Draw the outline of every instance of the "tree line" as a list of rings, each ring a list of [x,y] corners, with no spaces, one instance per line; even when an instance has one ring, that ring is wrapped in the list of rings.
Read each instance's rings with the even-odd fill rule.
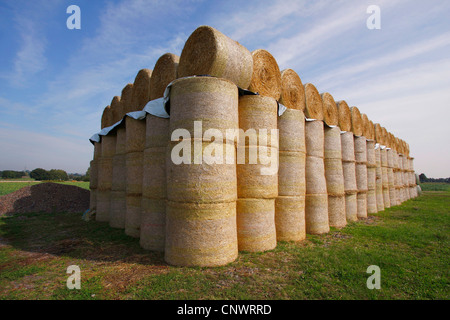
[[[446,183],[450,183],[450,177],[448,178],[429,178],[423,173],[419,175],[419,179],[421,183],[428,182],[435,182]]]
[[[3,179],[14,179],[29,178],[42,181],[66,181],[70,180],[83,181],[89,181],[90,177],[90,169],[87,170],[86,174],[82,175],[83,174],[73,173],[69,174],[65,171],[60,169],[56,169],[46,170],[42,168],[37,168],[31,171],[22,171],[6,170],[0,171],[0,177]]]

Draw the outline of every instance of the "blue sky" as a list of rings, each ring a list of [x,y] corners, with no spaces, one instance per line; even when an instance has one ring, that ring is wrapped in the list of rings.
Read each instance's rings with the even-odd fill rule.
[[[20,0],[0,2],[0,170],[31,170],[38,167],[85,173],[93,154],[93,148],[88,139],[99,130],[102,111],[127,83],[132,83],[138,71],[143,68],[153,69],[156,60],[164,53],[171,52],[180,55],[185,41],[198,26],[206,24],[216,28],[245,46],[251,51],[260,48],[268,50],[277,60],[281,69],[293,68],[305,83],[313,83],[320,92],[330,92],[336,100],[346,100],[350,106],[356,106],[374,122],[379,122],[391,132],[409,143],[417,172],[432,177],[450,177],[450,142],[450,56],[450,1],[365,0],[267,1],[208,1],[204,0],[164,1],[143,0],[109,1]],[[67,6],[77,4],[81,10],[81,30],[69,30],[66,26]],[[368,5],[378,5],[381,10],[381,30],[369,30],[366,26]]]

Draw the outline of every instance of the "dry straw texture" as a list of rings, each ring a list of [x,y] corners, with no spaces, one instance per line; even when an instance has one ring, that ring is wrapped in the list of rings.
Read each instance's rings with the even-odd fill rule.
[[[164,92],[168,84],[177,78],[177,71],[179,63],[179,58],[177,55],[170,53],[165,53],[158,59],[155,65],[151,75],[150,84],[150,93],[149,97],[151,101],[152,100],[160,98],[164,96]]]
[[[339,127],[324,127],[324,158],[329,159],[337,159],[342,160],[342,153],[341,136]]]
[[[325,174],[324,159],[310,156],[306,156],[305,174],[306,180],[306,194],[327,194],[327,187],[326,183]]]
[[[112,110],[112,124],[114,124],[121,120],[122,119],[124,115],[122,105],[120,99],[122,97],[118,96],[114,96],[111,102],[110,106]]]
[[[352,132],[348,131],[341,134],[341,140],[342,160],[345,161],[355,161],[355,160],[354,137]]]
[[[150,99],[150,81],[152,73],[152,70],[146,69],[141,69],[136,76],[133,86],[131,103],[129,112],[132,111],[141,111]]]
[[[166,201],[159,199],[149,199],[143,196],[141,206],[141,214],[140,237],[140,244],[142,248],[154,251],[164,251],[165,245],[166,208]]]
[[[345,200],[345,196],[343,195],[341,196],[328,196],[328,205],[329,225],[332,227],[338,228],[342,228],[346,226],[347,222],[346,215]]]
[[[300,152],[296,152],[280,151],[279,154],[278,186],[278,195],[283,196],[304,196],[306,191],[305,169],[306,157],[305,153]]]
[[[382,145],[383,145],[383,138],[381,126],[379,123],[375,123],[374,126],[375,138],[376,142]]]
[[[232,202],[209,204],[201,204],[170,202],[169,200],[166,207],[166,230],[165,253],[165,261],[170,264],[180,266],[204,266],[211,267],[224,265],[233,261],[238,257],[238,251],[236,217],[236,202]]]
[[[113,157],[112,179],[111,190],[116,191],[125,191],[126,189],[126,155],[124,154],[118,154]]]
[[[142,120],[137,120],[130,117],[126,117],[125,125],[126,127],[126,153],[137,152],[141,152],[144,150],[146,142],[146,121]]]
[[[244,132],[256,130],[255,131],[259,141],[260,140],[261,134],[261,129],[266,130],[267,134],[267,146],[278,147],[278,139],[275,139],[276,143],[274,146],[272,143],[272,136],[271,134],[273,129],[277,129],[278,125],[277,123],[278,119],[278,106],[276,100],[270,97],[258,95],[246,95],[239,98],[239,126]],[[244,144],[248,146],[255,145],[255,143],[247,138]]]
[[[138,195],[142,194],[142,185],[143,163],[143,152],[134,152],[126,154],[126,194],[133,194]]]
[[[313,121],[305,121],[305,138],[306,152],[308,156],[323,158],[324,156],[324,126],[323,121],[319,120]]]
[[[234,144],[218,142],[207,142],[199,140],[186,140],[182,143],[176,142],[171,142],[166,156],[167,174],[167,198],[171,201],[199,203],[208,203],[236,201],[237,195],[236,162]],[[190,160],[185,163],[174,163],[172,153],[176,154],[177,148],[182,145],[192,150],[187,152]],[[219,162],[208,156],[216,152],[219,157]],[[257,179],[253,175],[249,178]]]
[[[129,83],[122,89],[121,96],[121,98],[122,110],[124,114],[124,115],[129,112],[131,111],[132,102],[133,94],[133,84]]]
[[[141,208],[141,203],[142,197],[134,194],[126,194],[126,204],[125,227],[125,234],[134,238],[139,238],[140,234],[140,230]]]
[[[297,73],[291,69],[286,69],[281,72],[281,94],[279,102],[288,108],[293,109],[304,111],[306,105],[304,88],[301,80]]]
[[[124,126],[121,126],[117,128],[116,133],[116,143],[115,154],[117,155],[121,155],[126,153],[126,130]]]
[[[343,100],[336,102],[338,110],[338,124],[341,130],[343,131],[347,131],[347,132],[351,131],[351,125],[352,125],[350,108],[349,107],[347,103]]]
[[[306,239],[305,214],[305,196],[278,196],[275,201],[275,220],[277,241],[300,241]]]
[[[143,161],[142,191],[142,196],[151,199],[163,199],[167,197],[167,191],[166,184],[167,186],[166,175],[166,159],[167,147],[156,147],[154,148],[149,148],[144,150]]]
[[[383,188],[383,180],[381,162],[381,152],[380,148],[376,148],[378,149],[375,149],[376,169],[376,196],[377,210],[379,211],[383,211],[384,209]]]
[[[324,121],[327,125],[332,126],[338,126],[339,122],[339,118],[337,105],[333,97],[330,93],[325,92],[321,94],[322,99],[323,103],[323,115]]]
[[[321,234],[329,232],[328,204],[328,196],[325,192],[325,194],[306,194],[305,199],[305,216],[306,234]]]
[[[276,100],[279,100],[281,93],[281,73],[279,67],[275,58],[267,51],[263,49],[257,49],[251,53],[253,61],[253,69],[252,78],[248,90],[259,93],[261,95],[270,97]]]
[[[367,115],[363,113],[361,114],[362,126],[362,135],[368,139],[370,139],[370,123]]]
[[[237,178],[238,198],[274,198],[278,196],[278,174],[264,174],[262,170],[269,167],[277,168],[278,164],[278,150],[277,148],[249,146],[251,147],[245,147],[245,162],[239,162],[237,165]],[[274,161],[271,163],[264,164],[266,156]],[[223,184],[223,177],[220,183]],[[255,157],[250,155],[258,155]],[[252,160],[253,157],[255,161]]]
[[[306,104],[305,109],[305,116],[310,119],[323,120],[324,116],[323,115],[323,106],[322,99],[316,87],[312,83],[308,83],[304,85],[305,91]]]
[[[170,121],[169,119],[157,117],[147,113],[146,120],[146,133],[145,148],[156,147],[167,147],[170,140],[169,131],[169,125]]]
[[[112,172],[113,168],[112,157],[108,157],[108,158],[103,157],[98,160],[98,184],[97,188],[100,190],[110,190],[112,185]]]
[[[375,141],[371,140],[367,140],[367,175],[368,179],[367,184],[368,189],[367,198],[367,210],[370,214],[378,212],[377,206],[376,191],[376,184],[377,178],[376,174],[377,166],[375,151]]]
[[[126,204],[126,191],[111,191],[110,218],[109,223],[112,228],[117,228],[124,229],[125,227]]]
[[[291,109],[287,109],[282,115],[278,117],[279,141],[279,147],[280,151],[290,151],[301,152],[306,153],[305,136],[305,119],[303,111]]]
[[[275,210],[275,199],[238,199],[236,204],[237,206],[237,234],[239,251],[259,252],[274,249],[276,245]]]
[[[389,183],[387,165],[387,150],[385,149],[381,149],[380,152],[381,163],[382,177],[383,197],[384,203],[384,208],[388,208],[392,205],[390,205],[389,188]]]
[[[351,121],[352,125],[351,126],[351,130],[355,136],[362,136],[363,132],[363,128],[361,114],[358,108],[353,106],[353,107],[350,108],[351,116]]]
[[[328,195],[333,196],[342,196],[345,194],[344,179],[342,161],[339,159],[329,159],[325,158],[324,161],[325,168],[326,188]]]
[[[361,192],[357,194],[357,215],[358,219],[363,219],[367,218],[367,192]]]
[[[114,156],[115,155],[116,147],[116,135],[114,134],[108,134],[110,135],[103,136],[101,145],[102,151],[102,157],[105,158],[109,158]]]
[[[103,111],[101,119],[101,129],[111,126],[113,121],[113,116],[112,111],[110,106],[108,105]]]
[[[346,220],[349,222],[353,222],[358,220],[357,213],[357,194],[355,193],[347,194],[346,192],[345,199],[345,200]]]
[[[243,89],[247,89],[251,82],[253,71],[253,61],[251,53],[242,45],[226,36],[214,28],[207,26],[200,26],[190,35],[185,44],[181,54],[178,69],[178,78],[196,75],[209,75],[230,80]]]
[[[205,131],[209,129],[213,129],[220,132],[225,139],[227,129],[236,129],[239,127],[238,116],[238,89],[232,82],[228,80],[210,77],[180,78],[172,84],[170,96],[171,101],[170,106],[170,133],[177,129],[182,128],[187,130],[194,139],[194,121],[202,121],[202,138]],[[179,137],[172,137],[173,140]]]

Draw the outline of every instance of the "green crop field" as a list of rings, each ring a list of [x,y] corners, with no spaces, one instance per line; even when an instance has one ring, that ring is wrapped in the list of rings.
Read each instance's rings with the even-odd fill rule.
[[[38,182],[32,181],[8,182],[0,180],[0,196],[8,194],[27,186],[37,184],[43,182],[36,181]],[[89,189],[89,182],[81,182],[75,181],[77,182],[57,182],[63,184],[74,185],[85,189]]]
[[[126,236],[123,230],[111,229],[108,224],[93,221],[87,222],[81,219],[82,214],[46,214],[32,213],[0,218],[0,299],[231,299],[259,299],[272,300],[305,299],[404,299],[408,300],[429,299],[449,299],[450,231],[450,189],[439,191],[424,191],[422,196],[371,216],[367,219],[352,223],[339,230],[334,229],[326,235],[316,236],[308,235],[306,240],[298,243],[279,243],[275,250],[261,253],[240,253],[236,261],[226,266],[215,268],[183,268],[170,266],[165,263],[163,253],[146,251],[139,247],[139,240]],[[81,271],[81,289],[70,290],[66,287],[67,269],[71,265],[78,265]],[[379,266],[381,274],[381,289],[368,289],[366,283],[369,276],[366,269],[372,265]]]

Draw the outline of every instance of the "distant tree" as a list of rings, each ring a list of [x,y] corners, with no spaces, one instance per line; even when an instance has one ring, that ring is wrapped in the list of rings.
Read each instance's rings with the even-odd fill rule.
[[[58,169],[51,169],[49,172],[49,180],[55,180],[66,181],[68,180],[68,176],[66,171]]]
[[[36,168],[30,172],[30,177],[36,180],[50,180],[50,176],[49,172],[44,169],[40,168]]]
[[[22,171],[7,170],[3,170],[5,171],[2,171],[1,177],[5,179],[18,179],[26,175],[26,173]]]
[[[422,173],[419,175],[419,179],[421,183],[427,182],[428,180],[428,179],[424,173]]]
[[[82,181],[89,182],[90,180],[90,172],[91,168],[89,167],[86,172],[86,174],[82,177]]]

